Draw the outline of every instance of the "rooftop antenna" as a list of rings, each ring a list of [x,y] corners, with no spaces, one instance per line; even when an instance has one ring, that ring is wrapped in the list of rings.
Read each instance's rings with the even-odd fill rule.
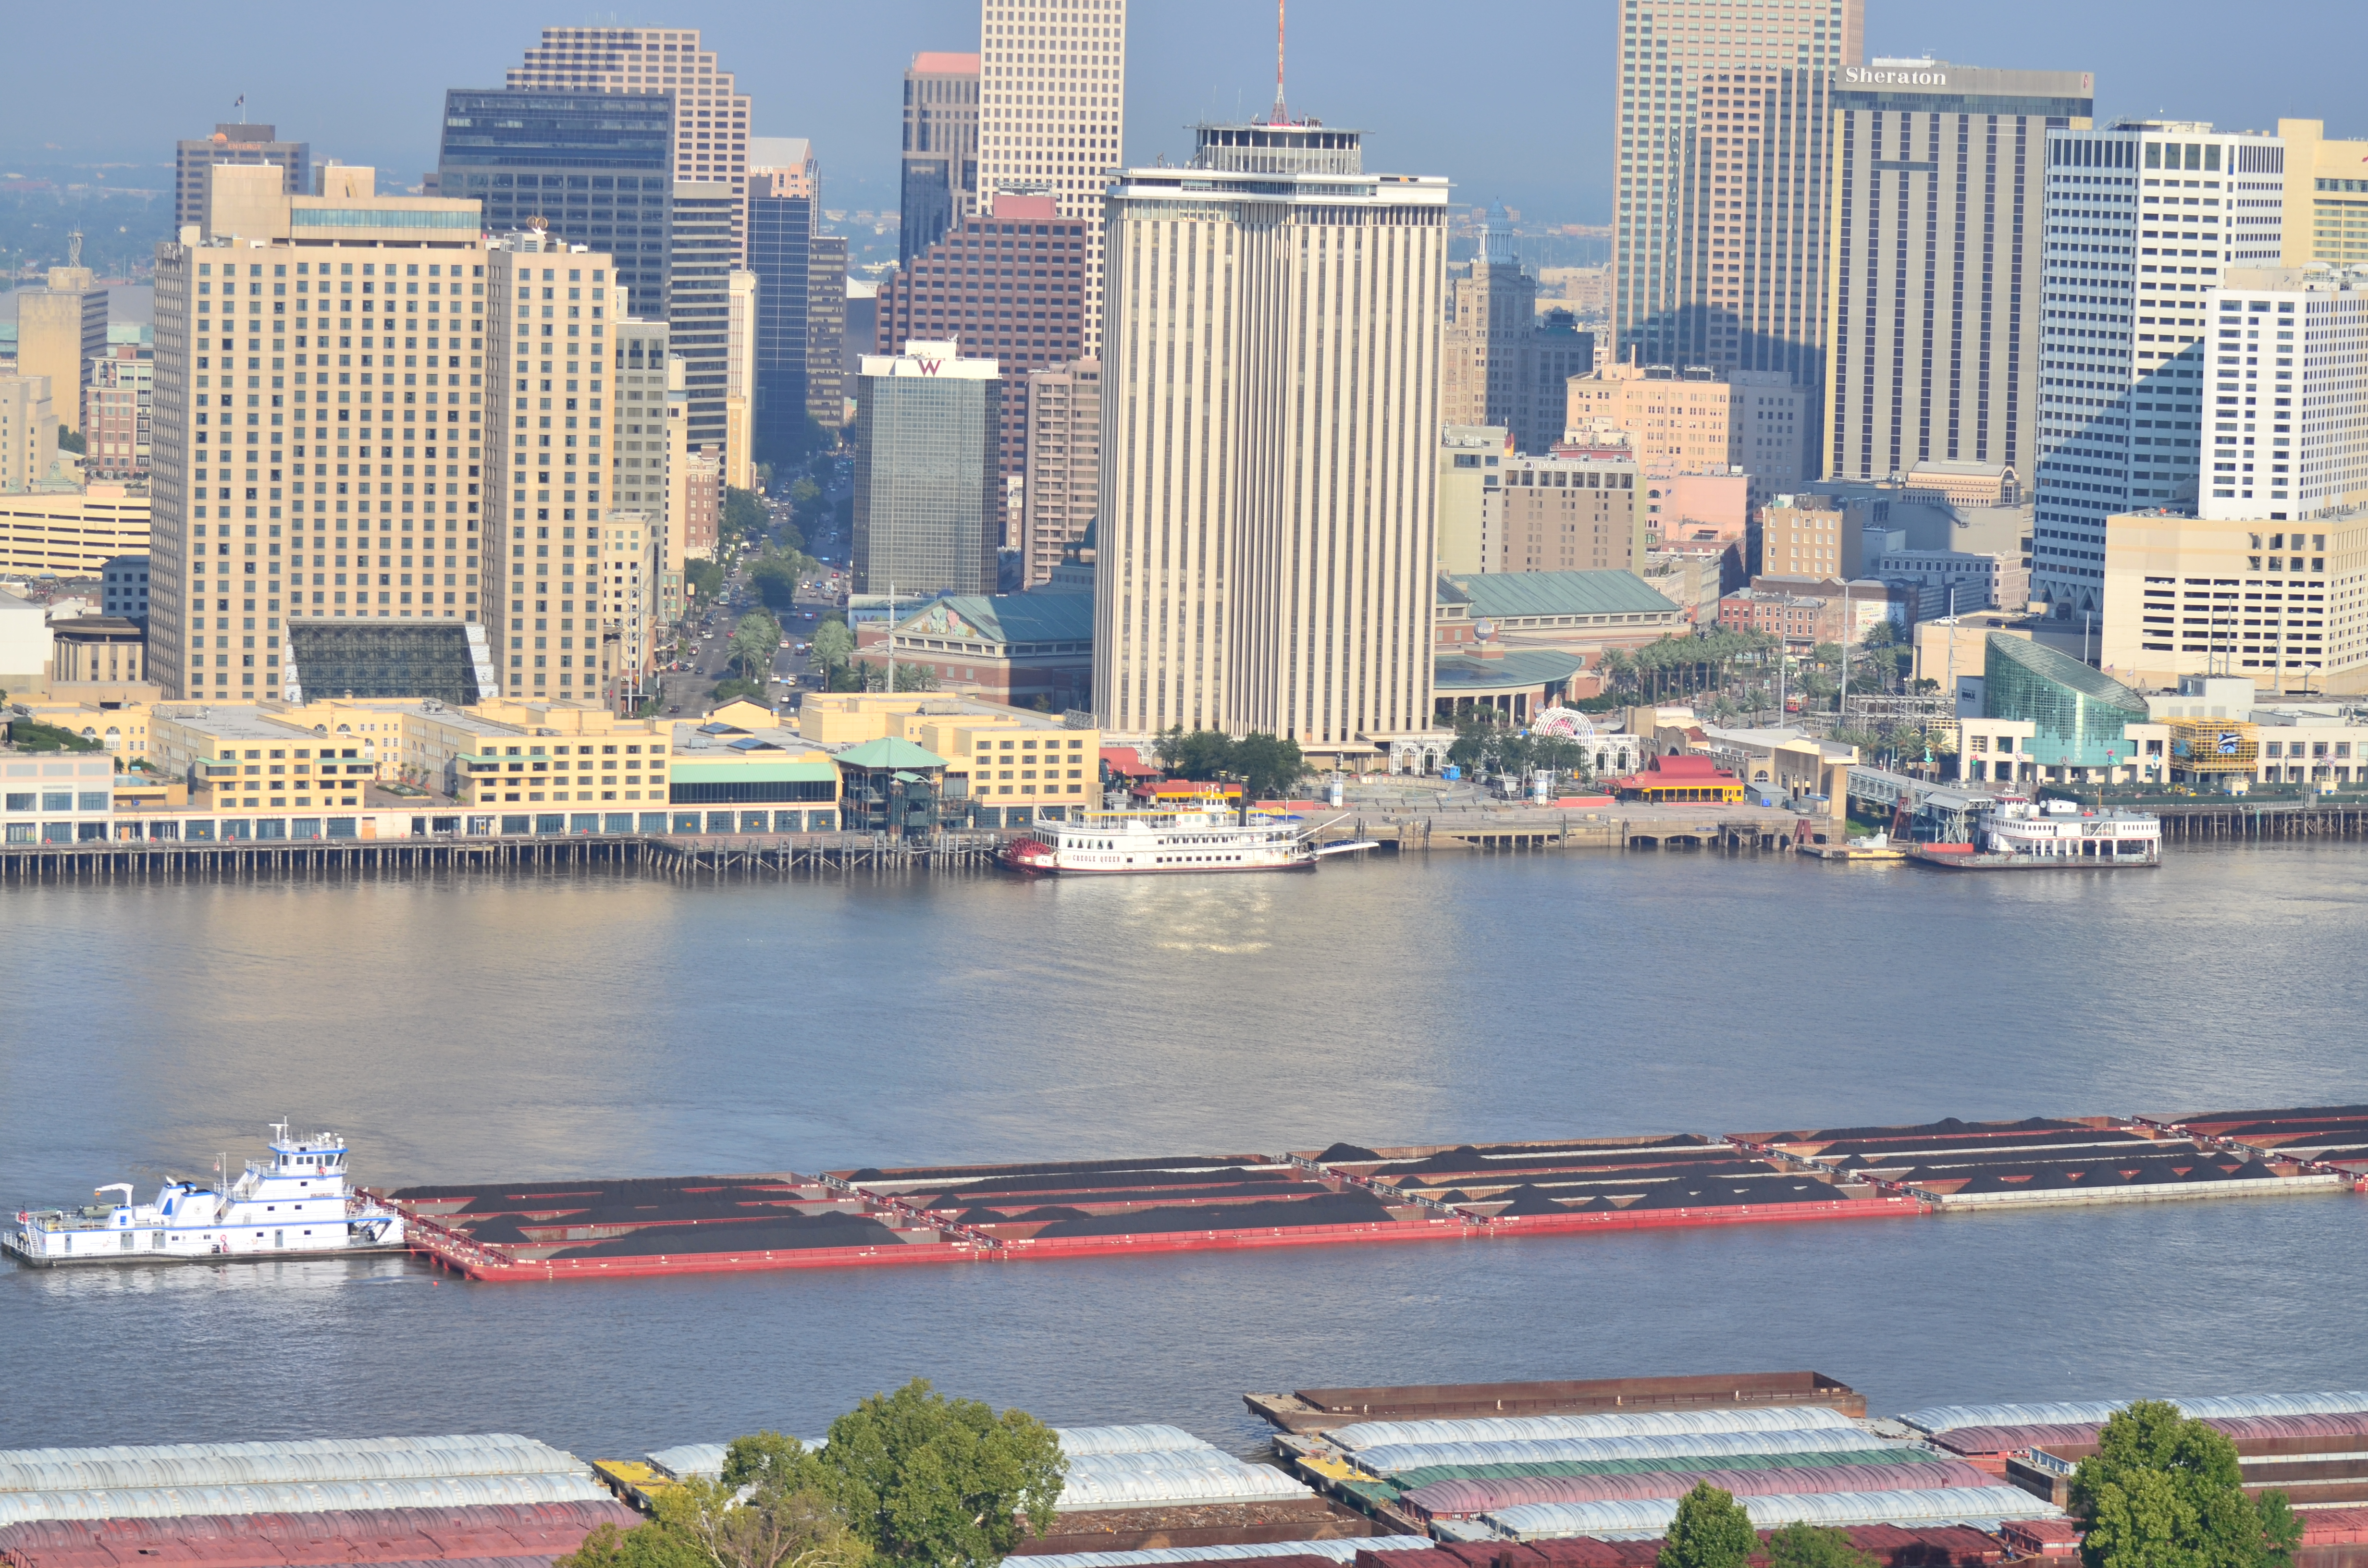
[[[78,227],[69,232],[68,240],[67,267],[78,269],[81,266],[81,256],[84,240],[84,236]]]
[[[1284,89],[1285,36],[1285,0],[1278,0],[1277,92],[1270,122],[1280,126],[1288,123]]]

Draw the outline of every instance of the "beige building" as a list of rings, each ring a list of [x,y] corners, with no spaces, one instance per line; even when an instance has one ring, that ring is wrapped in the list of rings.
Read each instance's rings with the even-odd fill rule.
[[[1438,459],[1436,552],[1438,571],[1453,574],[1479,574],[1489,569],[1485,562],[1483,540],[1495,532],[1494,519],[1500,502],[1503,467],[1516,452],[1510,429],[1500,426],[1474,426],[1443,423]]]
[[[1623,571],[1643,574],[1646,553],[1646,528],[1636,463],[1631,459],[1585,456],[1507,456],[1492,506],[1484,501],[1480,549],[1483,573]]]
[[[1025,379],[1028,429],[1022,494],[1022,589],[1035,588],[1048,582],[1068,550],[1082,543],[1099,498],[1101,370],[1099,362],[1087,358],[1030,372]]]
[[[0,375],[0,493],[17,493],[57,478],[58,428],[49,375]]]
[[[1083,355],[1102,358],[1104,187],[1107,175],[1118,165],[1123,142],[1127,0],[980,0],[981,70],[975,202],[985,210],[1004,192],[1052,196],[1061,218],[1085,221],[1089,250],[1086,258]]]
[[[756,487],[752,448],[757,278],[755,272],[735,269],[729,277],[727,345],[725,362],[725,403],[724,483],[746,491]]]
[[[151,549],[151,498],[144,485],[94,481],[83,488],[39,487],[28,492],[0,491],[0,572],[53,573],[66,578],[92,577],[115,556],[146,554]]]
[[[612,355],[628,295],[608,255],[553,243],[536,232],[495,239],[485,256],[493,305],[487,313],[486,353],[507,392],[506,407],[488,436],[486,467],[507,479],[505,535],[485,557],[485,613],[504,696],[590,699],[600,690],[605,640],[621,637],[622,627],[602,606],[602,523],[620,437]]]
[[[946,760],[945,804],[951,813],[965,803],[996,816],[978,819],[982,825],[1016,826],[1039,818],[1059,820],[1073,811],[1099,809],[1099,731],[1072,727],[1061,717],[978,699],[934,694],[809,694],[799,707],[798,729],[806,741],[835,749],[882,739],[906,740]]]
[[[273,165],[212,165],[208,222],[158,249],[150,647],[151,676],[173,697],[277,697],[282,621],[290,617],[476,619],[485,410],[484,251],[474,201],[374,197],[370,168],[324,168],[324,195],[288,197]]]
[[[2323,120],[2280,119],[2277,133],[2284,148],[2283,244],[2283,266],[2292,268],[2312,262],[2354,266],[2368,264],[2368,141],[2326,138]]]
[[[1105,727],[1133,734],[1170,727],[1271,733],[1323,752],[1360,749],[1361,734],[1424,728],[1429,721],[1439,370],[1449,190],[1446,179],[1366,172],[1359,132],[1294,122],[1201,126],[1191,168],[1136,168],[1116,176],[1106,202],[1110,303],[1102,363],[1120,425],[1107,426],[1097,562],[1096,711]]]
[[[108,344],[108,296],[88,267],[73,266],[49,268],[47,288],[17,290],[15,295],[17,327],[17,375],[48,378],[52,416],[62,425],[79,433],[84,426],[84,399],[91,361],[106,356]]]
[[[1817,505],[1818,497],[1784,495],[1778,497],[1761,512],[1761,545],[1756,574],[1795,576],[1858,578],[1864,572],[1863,530],[1850,509]]]
[[[2189,675],[2246,676],[2267,692],[2368,692],[2368,508],[2356,506],[2298,524],[2257,520],[2211,520],[2162,512],[2117,515],[2108,519],[2098,656],[2100,666],[2131,686],[2165,686]]]
[[[1514,250],[1510,221],[1500,203],[1491,209],[1479,250],[1465,274],[1450,279],[1447,293],[1447,321],[1442,334],[1440,416],[1443,424],[1465,426],[1500,426],[1519,433],[1533,422],[1520,416],[1515,404],[1534,392],[1520,373],[1520,349],[1535,326],[1536,279],[1522,270]],[[1522,449],[1538,452],[1540,446],[1521,442]]]
[[[1779,373],[1736,371],[1721,375],[1706,369],[1612,363],[1594,375],[1572,378],[1567,384],[1566,423],[1575,441],[1585,441],[1592,430],[1626,433],[1644,473],[1654,478],[1739,468],[1750,475],[1755,499],[1790,488],[1804,478],[1801,460],[1802,424],[1810,415],[1810,395]]]
[[[265,164],[278,166],[282,171],[282,193],[292,197],[312,190],[309,144],[279,141],[271,123],[219,122],[208,138],[181,140],[176,143],[176,227],[204,223],[210,180],[208,170],[217,163]]]

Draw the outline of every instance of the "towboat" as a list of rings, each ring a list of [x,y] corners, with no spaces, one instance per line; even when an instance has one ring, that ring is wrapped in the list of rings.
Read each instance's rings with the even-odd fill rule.
[[[236,1181],[211,1187],[167,1176],[154,1203],[138,1204],[131,1183],[116,1183],[95,1190],[97,1199],[120,1192],[122,1200],[50,1210],[19,1210],[0,1234],[0,1249],[30,1266],[211,1261],[398,1251],[404,1245],[404,1219],[348,1186],[347,1146],[334,1133],[291,1137],[286,1122],[273,1124],[268,1159],[249,1162]]]

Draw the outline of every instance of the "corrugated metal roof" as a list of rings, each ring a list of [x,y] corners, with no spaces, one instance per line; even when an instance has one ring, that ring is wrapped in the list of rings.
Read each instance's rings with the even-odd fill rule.
[[[1872,1524],[1922,1525],[1960,1522],[1987,1528],[2001,1520],[2062,1517],[2059,1509],[2020,1489],[2001,1485],[1919,1491],[1791,1494],[1738,1498],[1757,1528],[1769,1528],[1797,1521],[1829,1527]],[[1565,1505],[1551,1504],[1507,1508],[1486,1515],[1487,1524],[1519,1540],[1582,1536],[1643,1538],[1665,1534],[1676,1516],[1678,1498]]]
[[[502,1473],[562,1472],[590,1476],[589,1469],[575,1457],[530,1438],[510,1433],[434,1437],[57,1448],[0,1451],[0,1492],[79,1490],[120,1487],[244,1484],[347,1480],[376,1480]]]
[[[898,635],[958,637],[973,632],[978,640],[993,642],[1018,643],[1089,640],[1093,635],[1094,596],[1088,592],[1040,591],[991,597],[958,595],[936,601],[898,622]],[[923,623],[955,617],[967,627],[946,626],[943,630]]]
[[[1312,1496],[1311,1489],[1274,1467],[1247,1463],[1203,1443],[1192,1449],[1071,1455],[1062,1494],[1055,1506],[1063,1511],[1174,1506],[1190,1503],[1272,1501]]]
[[[2101,1423],[2128,1405],[2128,1400],[1979,1404],[1930,1407],[1904,1415],[1899,1419],[1912,1426],[1936,1434],[1967,1426],[2002,1426]],[[2220,1417],[2287,1416],[2368,1412],[2368,1392],[2353,1391],[2282,1395],[2182,1397],[2172,1401],[2190,1417]]]
[[[460,1506],[502,1504],[599,1501],[609,1494],[587,1475],[547,1474],[450,1477],[434,1479],[105,1490],[24,1491],[0,1494],[0,1527],[27,1520],[60,1518],[169,1517],[177,1516]]]
[[[1734,1471],[1715,1469],[1572,1476],[1459,1480],[1437,1483],[1408,1493],[1404,1501],[1425,1513],[1473,1515],[1520,1506],[1680,1497],[1702,1483],[1738,1497],[1825,1493],[1911,1491],[1988,1486],[1994,1478],[1970,1464],[1958,1460],[1934,1463],[1856,1463],[1808,1468],[1780,1468]]]
[[[1355,1451],[1355,1463],[1379,1475],[1435,1467],[1468,1467],[1512,1463],[1554,1463],[1653,1459],[1715,1458],[1757,1454],[1816,1453],[1833,1450],[1839,1443],[1854,1448],[1879,1446],[1880,1441],[1861,1429],[1822,1428],[1799,1431],[1677,1435],[1622,1437],[1371,1445]]]
[[[1148,1549],[1128,1551],[1030,1554],[1024,1559],[1027,1568],[1145,1568],[1149,1565],[1209,1561],[1310,1555],[1345,1563],[1352,1561],[1359,1551],[1419,1551],[1434,1548],[1437,1543],[1425,1536],[1383,1536],[1326,1540],[1313,1540],[1185,1548]]]
[[[1449,579],[1469,601],[1471,619],[1580,615],[1675,615],[1675,603],[1633,572],[1621,570],[1456,574]]]
[[[1722,1433],[1863,1430],[1860,1423],[1823,1406],[1785,1406],[1564,1416],[1488,1417],[1469,1419],[1356,1423],[1326,1434],[1331,1444],[1353,1449],[1381,1444],[1455,1443],[1634,1437]]]
[[[1074,1458],[1095,1455],[1202,1450],[1222,1452],[1201,1439],[1174,1426],[1141,1425],[1053,1428],[1064,1454]]]

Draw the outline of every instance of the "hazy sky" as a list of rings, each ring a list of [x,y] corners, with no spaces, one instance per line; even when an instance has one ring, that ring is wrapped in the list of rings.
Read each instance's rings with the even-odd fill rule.
[[[0,160],[168,165],[176,138],[205,133],[244,91],[250,118],[405,185],[434,165],[442,89],[498,85],[543,25],[611,20],[698,28],[752,98],[755,133],[814,138],[830,206],[894,207],[902,70],[913,50],[976,48],[976,0],[870,0],[869,4],[669,0],[601,13],[496,1],[419,0],[357,10],[245,0],[234,6],[23,7],[8,19],[9,88],[0,96]],[[1505,199],[1532,219],[1600,223],[1609,216],[1614,0],[1298,0],[1292,6],[1291,108],[1371,131],[1368,165],[1453,177],[1461,199]],[[2231,26],[2228,6],[2191,0],[2129,6],[2079,0],[1869,0],[1869,54],[1930,53],[1965,64],[2095,71],[2100,115],[2166,113],[2267,130],[2281,115],[2325,119],[2332,134],[2368,135],[2358,96],[2357,48],[2312,47],[2362,37],[2358,0],[2274,0],[2269,26]],[[1131,23],[1127,152],[1130,162],[1185,150],[1188,121],[1262,108],[1271,99],[1273,14],[1271,0],[1134,0]]]

